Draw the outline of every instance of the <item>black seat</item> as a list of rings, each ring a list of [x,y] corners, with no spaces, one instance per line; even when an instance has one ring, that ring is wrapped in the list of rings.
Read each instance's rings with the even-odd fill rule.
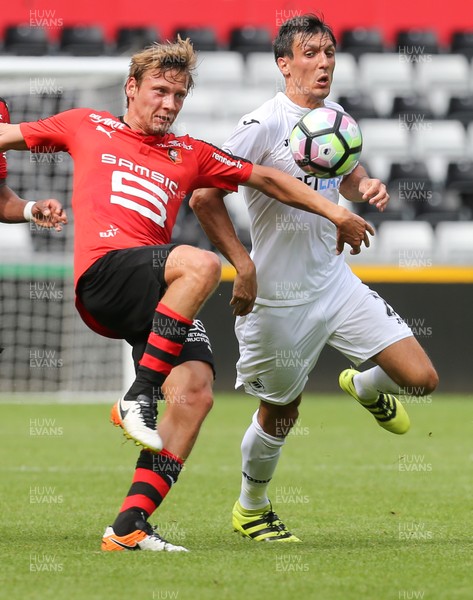
[[[339,96],[338,101],[345,111],[351,115],[356,121],[364,118],[377,118],[378,116],[371,96],[360,92],[353,92],[349,94]]]
[[[469,60],[473,58],[473,29],[469,30],[458,30],[453,32],[451,38],[451,44],[450,51],[451,53],[462,54],[468,58]]]
[[[413,95],[401,96],[396,96],[393,101],[393,105],[391,111],[390,118],[398,119],[403,125],[409,129],[415,129],[415,125],[435,118],[434,114],[428,100],[425,96],[412,94]]]
[[[210,27],[197,28],[179,27],[175,31],[175,38],[179,34],[184,39],[189,38],[192,43],[195,50],[200,51],[214,51],[218,49],[218,44],[216,34],[214,29]]]
[[[237,51],[245,56],[251,52],[272,52],[272,44],[271,35],[268,29],[264,28],[249,27],[237,28],[232,29],[230,33],[230,38],[229,49],[233,51]]]
[[[102,28],[98,26],[67,26],[62,29],[60,36],[59,52],[75,56],[98,56],[106,53],[106,46],[103,33]]]
[[[341,42],[341,51],[350,53],[357,58],[363,53],[372,52],[383,52],[385,49],[382,35],[380,30],[375,28],[369,28],[357,27],[359,28],[349,29],[342,31],[340,42]]]
[[[457,193],[464,208],[468,210],[471,216],[473,209],[473,160],[465,160],[458,162],[452,162],[448,165],[445,183],[445,189],[448,191],[453,191]]]
[[[451,97],[450,99],[448,108],[445,117],[448,119],[453,119],[461,121],[464,126],[467,127],[469,123],[473,122],[473,97],[469,96],[462,97]]]
[[[117,30],[116,39],[116,51],[119,53],[134,53],[154,43],[152,42],[159,42],[159,34],[156,28],[143,26],[144,27],[122,27]]]
[[[390,171],[387,182],[387,186],[389,193],[393,200],[397,199],[399,204],[404,207],[405,211],[411,218],[424,212],[430,212],[438,200],[438,195],[436,187],[430,176],[426,164],[422,161],[407,161],[405,162],[396,162],[391,164]]]
[[[4,45],[5,51],[9,54],[28,56],[40,56],[48,54],[49,50],[49,43],[47,33],[45,29],[40,27],[21,26],[10,26],[6,28],[5,33]]]
[[[408,30],[402,30],[398,32],[396,41],[398,52],[402,55],[416,57],[416,58],[432,54],[439,54],[439,46],[436,32],[432,30],[410,29]]]

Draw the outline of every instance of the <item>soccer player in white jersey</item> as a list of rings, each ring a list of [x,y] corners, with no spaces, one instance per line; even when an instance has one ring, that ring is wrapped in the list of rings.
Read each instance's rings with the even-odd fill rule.
[[[237,386],[244,384],[246,392],[258,398],[260,404],[242,440],[242,478],[241,493],[233,508],[233,528],[243,535],[259,541],[299,542],[273,511],[267,491],[287,435],[298,417],[298,408],[309,373],[315,365],[323,347],[327,344],[339,350],[356,366],[370,358],[376,366],[362,372],[350,368],[340,373],[340,387],[372,413],[380,426],[393,433],[404,434],[410,427],[409,417],[396,395],[407,388],[422,396],[436,389],[438,377],[433,365],[407,325],[383,299],[359,280],[336,251],[334,226],[325,219],[279,204],[257,190],[247,188],[245,195],[251,223],[252,257],[256,267],[258,297],[250,315],[237,318],[235,330],[241,348],[237,368]],[[348,176],[325,180],[307,175],[294,163],[287,140],[297,121],[311,109],[323,106],[341,107],[326,99],[330,91],[335,63],[336,40],[330,28],[314,14],[292,18],[282,25],[274,43],[275,60],[285,80],[285,90],[242,118],[224,146],[227,151],[261,165],[275,167],[301,179],[333,202],[338,204],[339,192],[353,202],[368,202],[383,211],[389,200],[385,185],[371,177],[360,164]],[[195,192],[191,204],[210,238],[241,273],[248,257],[237,239],[222,200],[224,192],[213,189]],[[238,281],[238,286],[255,286],[250,275],[246,282]],[[283,362],[280,357],[294,358]]]

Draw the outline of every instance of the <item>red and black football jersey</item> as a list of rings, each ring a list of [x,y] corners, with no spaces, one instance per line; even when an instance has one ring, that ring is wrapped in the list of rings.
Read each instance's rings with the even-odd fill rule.
[[[177,137],[173,134],[149,136],[133,130],[126,124],[107,112],[99,112],[88,109],[73,109],[43,120],[19,125],[26,142],[32,152],[68,152],[74,160],[73,205],[75,225],[75,280],[99,258],[111,250],[147,245],[169,244],[180,205],[186,196],[195,189],[203,187],[218,187],[233,191],[250,177],[253,163],[235,157],[207,143],[187,136]]]

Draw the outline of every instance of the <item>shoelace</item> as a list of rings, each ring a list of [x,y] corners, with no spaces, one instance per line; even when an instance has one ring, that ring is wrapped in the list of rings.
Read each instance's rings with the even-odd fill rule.
[[[161,542],[169,544],[170,542],[161,537],[157,531],[157,526],[152,526],[149,522],[145,521],[144,520],[142,525],[141,522],[139,528],[143,531],[150,536],[157,538]]]
[[[148,428],[152,429],[156,429],[157,414],[156,405],[155,401],[145,396],[139,396],[137,400],[140,407],[140,415],[144,423]]]
[[[284,525],[279,518],[277,514],[271,510],[266,513],[263,516],[269,527],[274,531],[283,532],[287,531]]]
[[[391,417],[395,416],[396,411],[395,406],[391,406],[388,399],[386,395],[382,394],[377,404],[385,413],[387,417]]]

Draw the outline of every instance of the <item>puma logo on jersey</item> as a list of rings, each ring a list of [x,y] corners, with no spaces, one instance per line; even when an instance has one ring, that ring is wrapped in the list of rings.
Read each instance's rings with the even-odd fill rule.
[[[104,133],[111,139],[112,135],[115,131],[116,130],[111,130],[109,131],[100,125],[99,124],[96,128],[97,131],[100,131]]]
[[[243,121],[244,126],[245,125],[249,125],[255,123],[260,124],[260,122],[258,120],[252,119],[248,121]]]

